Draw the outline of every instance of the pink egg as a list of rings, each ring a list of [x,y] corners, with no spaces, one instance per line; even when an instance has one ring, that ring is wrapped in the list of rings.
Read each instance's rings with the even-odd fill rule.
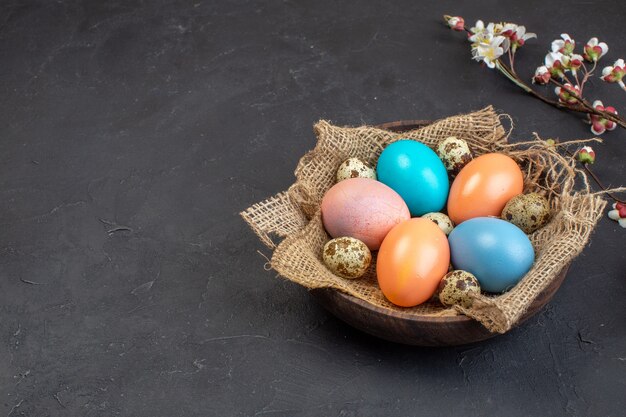
[[[352,178],[341,181],[328,190],[323,198],[321,206],[323,224],[327,231],[333,238],[347,236],[355,238],[364,242],[370,250],[377,250],[388,232],[397,224],[409,219],[410,215],[407,205],[397,192],[380,182],[366,178]]]

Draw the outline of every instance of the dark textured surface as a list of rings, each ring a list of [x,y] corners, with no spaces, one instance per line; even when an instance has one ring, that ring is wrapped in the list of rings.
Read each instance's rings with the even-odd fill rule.
[[[469,50],[461,35],[444,29],[439,20],[443,12],[521,22],[541,36],[520,53],[520,69],[531,73],[553,38],[566,29],[583,41],[597,34],[612,47],[606,63],[624,55],[624,3],[517,2],[499,6],[497,2],[336,2],[84,1],[6,1],[0,3],[0,416],[208,416],[297,415],[358,416],[394,415],[621,416],[626,406],[626,286],[625,231],[603,218],[589,247],[574,264],[566,282],[547,309],[517,330],[476,346],[440,349],[418,349],[379,341],[346,326],[317,306],[303,289],[263,271],[263,259],[254,252],[261,246],[236,214],[245,207],[288,186],[298,158],[315,143],[310,126],[321,117],[343,124],[378,123],[396,119],[435,118],[492,105],[515,116],[515,140],[537,131],[545,137],[578,138],[591,136],[588,128],[573,117],[528,98],[500,76],[469,61]],[[624,130],[606,136],[606,144],[597,146],[599,175],[612,184],[624,183]],[[594,80],[591,88],[623,110],[626,96],[616,88]]]

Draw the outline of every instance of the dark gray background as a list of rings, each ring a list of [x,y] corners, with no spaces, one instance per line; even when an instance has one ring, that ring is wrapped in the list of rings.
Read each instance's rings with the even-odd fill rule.
[[[255,252],[262,246],[237,215],[243,208],[289,186],[298,158],[315,144],[311,125],[322,117],[340,124],[376,123],[399,119],[438,118],[491,105],[515,118],[514,140],[525,139],[535,130],[545,137],[572,139],[593,136],[578,119],[528,97],[501,76],[470,61],[469,49],[461,34],[446,30],[439,18],[444,13],[463,14],[471,24],[476,18],[512,20],[540,35],[518,54],[519,70],[529,77],[556,36],[566,30],[581,42],[596,34],[611,46],[606,65],[624,55],[625,2],[437,2],[232,1],[7,1],[0,8],[0,415],[19,416],[301,416],[456,415],[559,416],[622,416],[626,405],[626,286],[625,231],[605,217],[551,305],[522,327],[490,341],[469,347],[421,349],[386,343],[349,328],[317,306],[304,289],[263,271],[264,260]],[[624,130],[605,135],[606,144],[596,146],[598,174],[612,185],[624,184]],[[588,90],[626,112],[626,94],[595,79]]]

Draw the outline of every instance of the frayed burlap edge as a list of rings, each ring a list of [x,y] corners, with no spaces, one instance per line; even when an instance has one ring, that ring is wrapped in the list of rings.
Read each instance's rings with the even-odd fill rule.
[[[491,106],[477,112],[446,118],[423,128],[399,134],[371,127],[336,127],[325,121],[318,122],[314,129],[318,139],[316,147],[301,159],[295,171],[296,181],[289,189],[246,209],[241,215],[265,245],[274,250],[270,265],[282,276],[308,288],[334,288],[381,307],[417,316],[443,316],[461,313],[478,320],[491,331],[504,333],[514,326],[532,302],[584,248],[606,203],[602,197],[590,193],[585,174],[575,168],[574,162],[558,153],[556,149],[537,137],[529,142],[510,144],[499,119],[509,116],[496,114]],[[346,280],[331,273],[325,266],[321,258],[322,247],[329,238],[323,227],[319,207],[323,195],[335,182],[335,175],[338,165],[349,157],[357,157],[373,166],[384,147],[401,138],[414,139],[433,147],[448,136],[455,136],[466,140],[475,155],[491,152],[501,152],[509,155],[519,163],[525,175],[525,191],[539,192],[550,200],[553,215],[548,225],[529,236],[537,254],[535,265],[516,287],[501,296],[477,296],[471,309],[445,308],[434,300],[412,308],[400,308],[388,302],[376,284],[375,262],[360,280]],[[577,175],[583,180],[582,190],[575,192],[573,188]],[[588,141],[572,141],[561,145],[584,143]]]

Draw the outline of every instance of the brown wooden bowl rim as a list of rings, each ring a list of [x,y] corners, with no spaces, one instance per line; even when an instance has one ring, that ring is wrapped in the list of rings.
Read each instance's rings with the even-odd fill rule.
[[[330,290],[337,291],[337,295],[343,298],[348,302],[360,305],[360,306],[378,314],[401,319],[424,322],[443,323],[460,322],[458,323],[472,321],[473,319],[463,314],[444,316],[433,316],[412,314],[398,310],[393,310],[378,306],[337,289],[331,288],[327,288]]]

